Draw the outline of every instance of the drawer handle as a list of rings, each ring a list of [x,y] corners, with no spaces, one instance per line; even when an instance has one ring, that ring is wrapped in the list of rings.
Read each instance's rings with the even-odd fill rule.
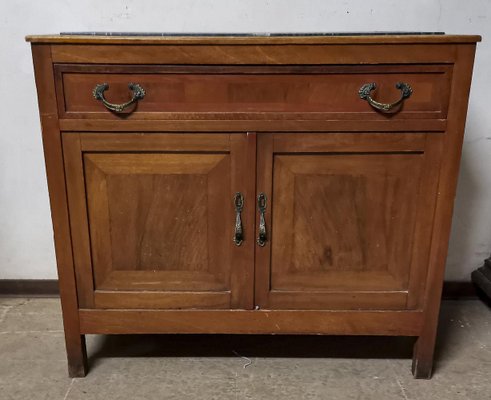
[[[376,101],[370,96],[370,92],[376,88],[376,83],[368,83],[363,85],[359,90],[359,94],[360,98],[367,101],[372,107],[385,113],[390,113],[393,109],[402,104],[405,99],[410,97],[412,93],[412,89],[407,83],[401,82],[397,82],[395,87],[401,91],[401,95],[400,99],[393,103],[381,103]]]
[[[128,87],[133,93],[131,100],[125,103],[121,104],[114,104],[107,101],[104,97],[104,92],[110,87],[106,82],[101,84],[97,84],[93,90],[93,95],[96,100],[101,100],[104,106],[108,109],[114,112],[119,113],[123,112],[129,106],[141,99],[143,99],[146,93],[144,89],[138,84],[134,83],[129,83]]]
[[[265,220],[265,215],[267,199],[265,193],[260,193],[257,198],[257,202],[260,216],[259,229],[257,240],[258,246],[264,247],[266,243],[267,239],[266,225]]]
[[[238,246],[242,245],[243,239],[243,230],[241,218],[241,213],[243,209],[244,203],[244,198],[241,192],[236,192],[234,198],[234,205],[236,213],[235,227],[235,231],[233,239],[234,243]]]

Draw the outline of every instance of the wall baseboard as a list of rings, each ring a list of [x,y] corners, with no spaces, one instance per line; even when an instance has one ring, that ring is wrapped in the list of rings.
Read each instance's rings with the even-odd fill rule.
[[[44,297],[50,296],[52,297],[59,296],[58,280],[44,280],[10,279],[4,280],[0,279],[0,296],[21,296]],[[477,298],[478,294],[476,286],[471,282],[463,282],[445,281],[443,288],[443,299],[462,299]]]
[[[38,279],[0,279],[0,296],[21,296],[44,297],[54,297],[59,296],[58,280],[54,279],[50,280]]]
[[[442,298],[447,300],[478,298],[478,291],[476,287],[473,282],[451,281],[445,281],[443,285],[443,289]]]

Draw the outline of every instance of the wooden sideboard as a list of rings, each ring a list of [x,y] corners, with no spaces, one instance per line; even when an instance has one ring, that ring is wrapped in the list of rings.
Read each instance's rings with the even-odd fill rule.
[[[84,334],[205,333],[258,334],[396,335],[417,337],[412,365],[415,377],[430,378],[441,293],[475,49],[479,36],[424,35],[176,37],[55,35],[27,37],[32,46],[52,214],[70,376],[85,376],[87,368]]]

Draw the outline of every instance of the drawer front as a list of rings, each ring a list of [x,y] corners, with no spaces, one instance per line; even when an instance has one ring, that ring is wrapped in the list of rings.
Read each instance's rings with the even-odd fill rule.
[[[353,120],[419,119],[446,119],[450,87],[451,65],[384,65],[368,66],[360,65],[338,66],[150,66],[115,65],[109,66],[56,64],[58,106],[61,118],[130,119],[272,119],[321,120],[330,119]],[[365,83],[376,83],[376,88],[369,93],[374,100],[381,103],[395,103],[403,93],[395,86],[399,82],[407,83],[412,89],[412,94],[389,114],[377,110],[360,97],[359,90]],[[123,104],[130,100],[133,93],[127,86],[131,83],[139,84],[145,91],[144,97],[120,112],[109,111],[100,99],[94,98],[94,87],[105,82],[107,87],[103,94],[108,103]]]

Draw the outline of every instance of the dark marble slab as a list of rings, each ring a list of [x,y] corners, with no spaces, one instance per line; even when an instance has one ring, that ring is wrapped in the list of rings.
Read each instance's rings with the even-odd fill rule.
[[[74,36],[131,36],[137,36],[144,37],[149,36],[156,37],[170,37],[174,36],[183,37],[280,37],[303,36],[355,36],[378,35],[382,36],[393,35],[444,35],[444,32],[419,32],[397,31],[374,31],[370,32],[288,32],[270,33],[266,32],[248,33],[189,33],[167,32],[63,32],[59,35]]]

